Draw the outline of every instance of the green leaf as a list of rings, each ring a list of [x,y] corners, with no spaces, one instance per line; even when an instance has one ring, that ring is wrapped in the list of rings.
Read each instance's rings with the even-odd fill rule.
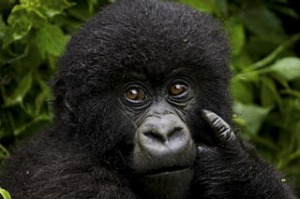
[[[10,43],[23,39],[28,34],[32,27],[32,24],[29,18],[28,19],[28,14],[22,7],[17,5],[17,6],[14,7],[8,19],[8,26],[5,32],[3,40],[3,48],[7,47]]]
[[[97,5],[98,1],[96,0],[87,0],[88,6],[89,8],[88,9],[90,13],[93,13],[94,11],[95,5]]]
[[[0,158],[6,158],[10,156],[10,152],[3,146],[0,144]]]
[[[247,52],[243,50],[242,52],[237,55],[233,56],[232,61],[232,63],[233,69],[239,71],[244,69],[250,65],[254,64],[253,63],[252,56],[251,58]]]
[[[242,80],[241,79],[233,78],[231,84],[231,92],[233,96],[234,99],[246,104],[252,103],[253,101],[253,92],[252,87],[250,83]]]
[[[276,73],[272,73],[274,74],[271,74],[272,78],[276,80],[276,82],[277,82],[286,89],[289,89],[290,88],[289,83],[284,77]],[[265,74],[265,72],[261,72],[263,73],[259,73],[261,74]]]
[[[245,8],[240,12],[240,16],[242,20],[248,29],[255,34],[267,41],[269,41],[277,44],[284,39],[284,31],[282,27],[282,24],[280,20],[275,14],[262,4],[258,4],[254,3],[253,4],[249,4],[249,6],[245,6]]]
[[[234,78],[240,79],[246,81],[252,81],[256,82],[258,80],[259,76],[259,75],[258,71],[251,71],[247,72],[242,72],[235,75]]]
[[[279,74],[289,81],[294,80],[300,78],[300,59],[295,57],[288,57],[281,59],[276,62],[275,63],[275,64],[271,66],[268,70],[276,73]]]
[[[300,90],[296,90],[288,89],[286,90],[282,90],[281,89],[280,94],[289,95],[293,97],[295,97],[299,99],[300,99]]]
[[[50,0],[52,1],[46,0],[21,0],[20,2],[22,6],[23,6],[30,10],[32,9],[41,14],[42,15],[46,15],[51,18],[52,17],[54,16],[62,13],[64,9],[66,9],[76,4],[74,3],[69,2],[66,0]]]
[[[49,114],[40,114],[31,121],[26,123],[24,123],[20,126],[14,129],[14,135],[17,136],[28,135],[31,133],[35,132],[40,129],[46,125],[50,122],[52,118],[51,117]]]
[[[35,112],[34,110],[35,115],[39,115],[41,111],[42,107],[46,101],[46,98],[47,100],[50,96],[50,90],[47,88],[48,89],[44,88],[44,89],[41,93],[40,92],[37,96],[35,100],[34,108]]]
[[[228,31],[231,45],[232,49],[232,54],[234,55],[238,55],[241,51],[244,46],[245,42],[245,34],[243,26],[241,22],[235,17],[231,17],[226,24],[227,28],[228,26]]]
[[[216,4],[217,7],[220,12],[223,16],[227,16],[228,14],[228,4],[227,0],[215,0]]]
[[[9,192],[4,189],[0,187],[0,194],[3,198],[4,199],[11,199],[11,197],[9,193]]]
[[[36,39],[37,45],[40,52],[43,58],[44,58],[46,53],[51,54],[49,55],[59,56],[63,53],[68,37],[64,35],[62,31],[59,27],[49,24],[47,24],[38,31]]]
[[[68,2],[67,0],[50,0],[52,1],[46,0],[40,0],[40,4],[44,6],[45,8],[45,12],[49,17],[53,17],[54,16],[62,13],[63,11],[64,10],[75,5],[75,3]]]
[[[29,74],[25,75],[23,79],[19,81],[18,87],[17,87],[12,96],[10,96],[4,99],[5,103],[4,104],[5,107],[13,106],[14,105],[22,102],[24,97],[30,89],[32,84],[32,77],[31,73],[27,73]]]
[[[245,124],[246,124],[245,129],[246,132],[253,135],[256,135],[260,129],[264,121],[270,110],[270,108],[260,107],[256,105],[246,105],[239,102],[236,102],[234,105],[234,110],[237,115],[243,120],[244,120]]]
[[[0,141],[1,139],[1,138],[10,137],[13,135],[13,126],[14,128],[12,121],[11,112],[1,109],[0,110]],[[3,152],[3,149],[0,150]]]
[[[180,0],[178,1],[185,4],[189,4],[188,5],[201,11],[212,13],[218,10],[217,9],[217,8],[215,0],[200,0],[202,1],[196,0]]]
[[[20,0],[20,3],[28,6],[32,6],[38,4],[40,0]]]
[[[290,17],[292,17],[296,19],[298,19],[298,15],[292,7],[288,7],[280,5],[275,7],[274,6],[274,10],[278,11],[276,12],[281,12],[281,13]]]
[[[1,42],[3,35],[4,37],[4,33],[6,26],[3,20],[2,16],[0,16],[0,40]]]
[[[280,102],[280,98],[277,90],[276,87],[275,83],[271,79],[266,77],[262,77],[260,81],[261,81],[260,99],[262,104],[264,107],[268,107],[272,106],[276,103],[278,103]]]
[[[267,41],[264,37],[263,39],[261,36],[254,35],[256,36],[251,36],[247,41],[247,45],[245,45],[245,49],[250,56],[251,54],[251,58],[256,61],[256,62],[265,58],[267,58],[264,56],[268,56],[272,51],[277,48],[279,44],[274,44],[274,42]]]

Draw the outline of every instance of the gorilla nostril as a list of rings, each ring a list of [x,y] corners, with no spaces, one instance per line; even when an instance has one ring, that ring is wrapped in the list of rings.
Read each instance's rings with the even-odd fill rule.
[[[170,142],[171,141],[175,139],[183,137],[184,135],[182,131],[184,129],[181,127],[175,127],[174,129],[169,132],[168,131],[167,138]]]
[[[148,131],[143,134],[152,141],[155,142],[161,143],[165,143],[167,141],[167,137],[162,134],[158,132],[152,131]]]

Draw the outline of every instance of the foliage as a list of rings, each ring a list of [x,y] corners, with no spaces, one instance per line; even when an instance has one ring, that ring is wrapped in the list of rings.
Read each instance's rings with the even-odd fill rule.
[[[3,198],[4,199],[11,199],[11,197],[9,193],[4,189],[3,190],[0,186],[0,194]]]
[[[222,21],[229,36],[232,48],[232,61],[231,65],[233,74],[231,91],[235,101],[234,105],[235,111],[234,120],[241,130],[244,137],[250,140],[255,144],[262,155],[287,174],[288,180],[295,184],[297,190],[300,190],[300,69],[299,47],[300,35],[299,25],[300,17],[287,0],[266,0],[262,1],[254,0],[237,1],[215,0],[176,0],[203,11],[211,13]],[[45,0],[0,0],[0,93],[0,160],[9,155],[8,147],[16,143],[24,137],[51,123],[52,118],[51,101],[51,91],[48,86],[51,76],[56,72],[56,60],[63,53],[66,42],[75,31],[102,6],[114,0],[55,0],[51,1]]]
[[[12,0],[0,0],[0,45],[1,49],[0,58],[0,86],[1,90],[0,105],[0,137],[1,141],[0,150],[0,158],[8,154],[7,150],[1,150],[19,140],[23,137],[28,135],[45,125],[50,123],[52,118],[52,112],[49,106],[51,103],[51,92],[48,85],[51,77],[56,70],[56,62],[59,56],[63,53],[65,45],[70,37],[80,26],[85,21],[92,16],[99,7],[109,2],[94,0],[80,1],[56,0],[52,1],[44,0],[20,0],[20,2],[15,2]]]

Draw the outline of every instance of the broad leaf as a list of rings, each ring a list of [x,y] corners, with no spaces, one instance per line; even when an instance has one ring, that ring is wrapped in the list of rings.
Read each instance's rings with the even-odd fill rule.
[[[269,70],[277,73],[284,77],[286,79],[290,81],[291,80],[295,80],[300,78],[300,59],[295,57],[288,57],[279,60],[273,65],[269,68]]]
[[[32,24],[27,15],[26,11],[24,10],[19,6],[15,6],[14,9],[10,15],[8,19],[8,26],[5,32],[3,40],[3,48],[5,48],[11,43],[15,41],[23,39],[28,34],[32,27]]]
[[[248,82],[242,81],[244,80],[234,78],[233,80],[232,78],[231,90],[232,96],[233,94],[234,99],[240,101],[240,102],[248,104],[253,102],[254,97],[253,96],[253,90],[251,84]]]
[[[257,4],[257,5],[254,3],[249,6],[245,6],[245,8],[240,12],[241,14],[241,18],[248,29],[260,37],[265,39],[267,41],[278,43],[284,39],[284,32],[280,19],[272,12],[268,9],[262,4]]]
[[[9,192],[4,189],[3,190],[0,186],[0,194],[3,198],[4,199],[11,199],[11,197],[9,193]]]
[[[260,107],[256,105],[247,105],[237,102],[234,105],[234,110],[237,115],[243,120],[244,120],[246,125],[245,127],[245,131],[251,134],[257,134],[261,127],[261,126],[263,123],[270,110],[270,108],[266,108]]]
[[[38,31],[36,39],[37,45],[40,52],[43,57],[45,57],[45,54],[48,53],[55,56],[59,56],[63,53],[67,39],[67,38],[59,27],[53,25],[47,24]]]
[[[241,51],[244,45],[245,41],[245,36],[244,29],[242,24],[237,18],[233,17],[232,17],[226,24],[228,32],[229,32],[229,36],[232,49],[232,54],[234,55],[238,55]]]

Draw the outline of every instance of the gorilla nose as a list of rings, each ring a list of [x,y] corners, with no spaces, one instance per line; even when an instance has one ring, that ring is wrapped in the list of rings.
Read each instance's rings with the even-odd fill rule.
[[[164,129],[160,128],[152,129],[149,131],[143,132],[143,135],[148,139],[151,141],[155,142],[159,144],[159,143],[163,144],[167,144],[170,142],[174,141],[182,136],[182,132],[180,131],[184,128],[180,127],[175,127],[171,129]]]
[[[147,119],[140,127],[137,133],[137,140],[142,150],[147,152],[154,156],[159,157],[168,157],[173,156],[179,154],[187,148],[190,142],[190,134],[185,124],[178,118],[170,115],[167,115],[162,117],[152,117]]]

